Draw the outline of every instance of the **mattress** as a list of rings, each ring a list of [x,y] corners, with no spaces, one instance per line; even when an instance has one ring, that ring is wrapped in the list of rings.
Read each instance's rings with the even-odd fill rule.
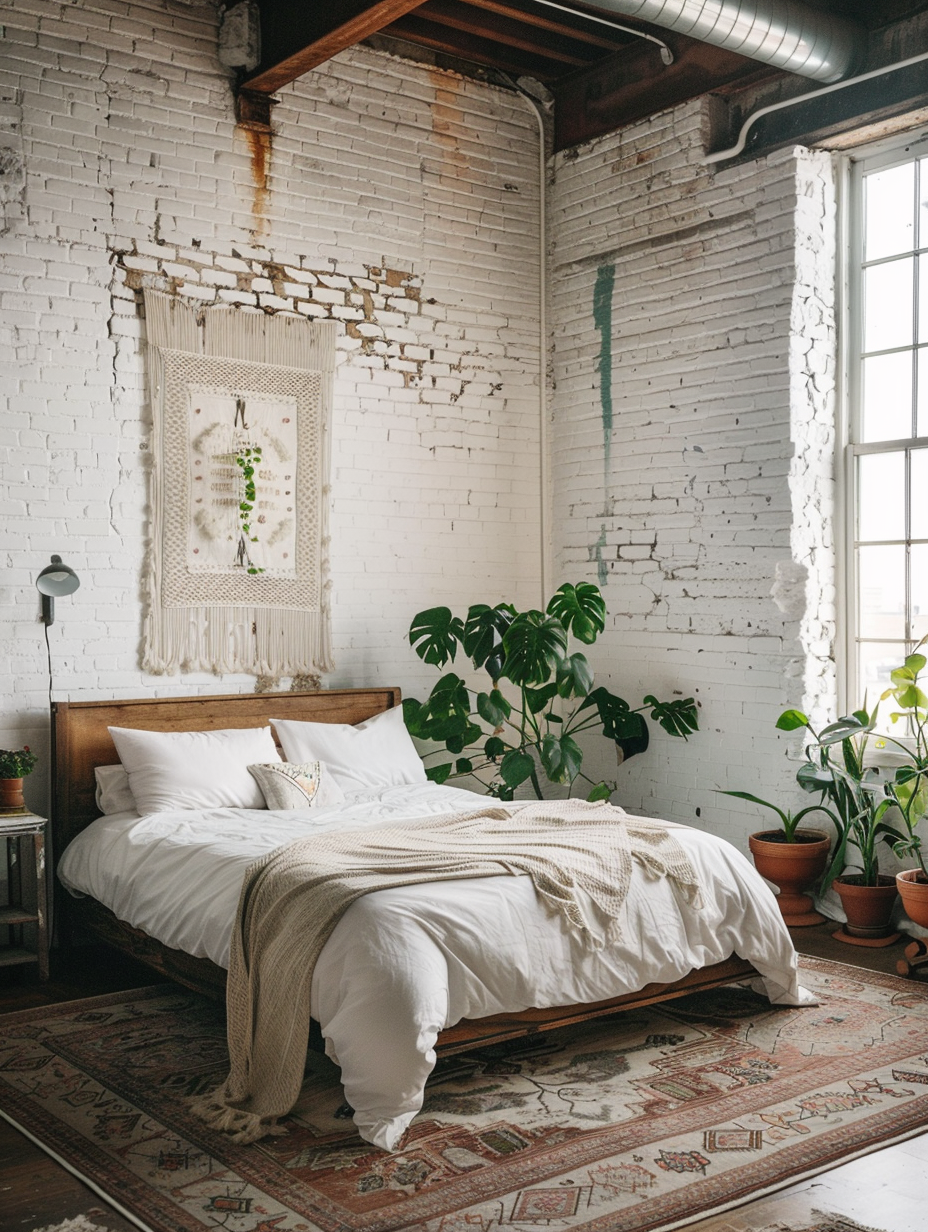
[[[653,880],[635,863],[620,944],[597,952],[537,897],[530,877],[509,875],[413,885],[374,892],[354,902],[339,922],[317,961],[311,988],[311,1012],[321,1026],[328,1055],[341,1066],[345,1094],[362,1138],[392,1150],[421,1106],[425,1082],[434,1064],[437,1032],[463,1018],[597,1001],[633,992],[652,982],[670,982],[736,954],[754,964],[772,1003],[801,1004],[810,999],[797,984],[796,955],[771,890],[734,846],[702,831],[669,823],[701,877],[705,902],[700,909],[689,906],[666,879]],[[390,821],[472,809],[483,799],[467,791],[426,783],[350,794],[344,804],[286,812],[229,809],[103,816],[84,830],[63,853],[58,876],[72,893],[92,895],[122,919],[171,947],[227,965],[231,932],[244,872],[260,855],[313,832],[367,828]]]

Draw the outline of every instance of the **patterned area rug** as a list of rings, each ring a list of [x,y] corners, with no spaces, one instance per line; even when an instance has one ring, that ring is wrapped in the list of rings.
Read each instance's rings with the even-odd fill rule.
[[[158,1232],[184,1232],[221,1227],[229,1232],[492,1232],[505,1228],[600,1232],[653,1232],[691,1221],[926,1128],[928,1121],[928,997],[925,986],[816,959],[803,959],[803,982],[822,998],[818,1007],[774,1008],[745,987],[724,988],[443,1061],[429,1085],[425,1105],[399,1152],[387,1155],[356,1138],[334,1065],[312,1053],[303,1094],[285,1135],[240,1148],[191,1118],[184,1100],[217,1084],[227,1071],[222,1010],[194,995],[165,986],[17,1013],[0,1019],[0,1108]]]

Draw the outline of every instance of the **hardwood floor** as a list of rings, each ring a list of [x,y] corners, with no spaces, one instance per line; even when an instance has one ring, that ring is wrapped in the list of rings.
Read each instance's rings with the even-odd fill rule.
[[[718,1216],[688,1225],[688,1232],[749,1232],[776,1224],[800,1229],[814,1222],[814,1212],[823,1211],[844,1215],[879,1232],[925,1232],[928,1197],[928,1124],[924,1135],[885,1149]],[[131,1232],[135,1225],[0,1118],[0,1232],[31,1232],[81,1215],[106,1232]],[[87,947],[78,951],[54,953],[51,980],[42,986],[29,968],[0,970],[0,1014],[158,982],[150,970],[103,948]],[[845,946],[831,939],[832,925],[795,931],[794,940],[800,952],[893,973],[902,945],[880,950]]]

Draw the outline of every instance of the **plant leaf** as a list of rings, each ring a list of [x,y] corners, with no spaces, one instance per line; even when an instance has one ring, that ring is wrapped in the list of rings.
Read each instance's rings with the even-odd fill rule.
[[[771,810],[778,814],[785,828],[787,827],[788,821],[788,816],[785,811],[781,809],[777,806],[754,795],[748,792],[733,790],[723,790],[721,793],[754,803]]]
[[[623,760],[645,751],[649,743],[649,735],[646,720],[639,714],[632,711],[625,700],[614,695],[602,686],[591,691],[578,710],[595,706],[602,724],[604,736],[614,741],[621,752]]]
[[[493,607],[483,604],[472,605],[469,609],[463,628],[462,644],[465,652],[472,660],[475,668],[486,667],[492,678],[498,679],[504,658],[502,638],[516,615],[516,609],[509,603],[501,603]]]
[[[482,737],[484,733],[481,727],[471,722],[466,722],[460,731],[456,731],[444,739],[449,752],[456,754],[460,754],[466,746],[474,743]]]
[[[610,784],[604,781],[601,781],[593,786],[586,799],[589,802],[608,801],[615,789],[615,784]]]
[[[473,762],[468,758],[458,758],[455,764],[455,772],[458,774],[465,774],[473,772]]]
[[[506,749],[506,746],[502,739],[496,736],[492,736],[486,740],[484,747],[484,752],[486,757],[493,760],[503,755]]]
[[[605,627],[606,607],[599,588],[590,583],[567,584],[561,586],[549,602],[546,609],[548,614],[557,618],[566,630],[584,644],[592,644]]]
[[[865,723],[855,715],[842,717],[822,730],[819,736],[819,743],[824,746],[828,746],[870,730],[869,718]]]
[[[478,693],[476,707],[479,715],[493,727],[499,727],[511,714],[511,705],[498,689],[494,689],[489,693]]]
[[[460,619],[454,616],[448,607],[438,607],[422,611],[414,617],[409,630],[409,641],[423,661],[442,668],[449,660],[454,660],[458,644],[463,635],[463,625]]]
[[[426,768],[426,773],[427,779],[438,784],[444,783],[453,771],[453,764],[449,762]]]
[[[527,687],[524,690],[526,701],[529,711],[533,714],[537,714],[543,710],[557,693],[557,685],[552,682],[539,689],[535,689]]]
[[[690,734],[698,730],[698,712],[694,698],[678,699],[667,702],[659,702],[651,694],[643,699],[645,705],[651,706],[651,718],[658,722],[671,735],[685,738]]]
[[[500,776],[508,788],[516,788],[530,777],[534,769],[534,762],[531,756],[518,750],[510,750],[502,759],[500,766]]]
[[[557,692],[562,698],[577,697],[585,697],[590,691],[593,681],[593,672],[586,657],[581,652],[577,652],[564,658],[557,667]]]
[[[781,714],[776,722],[776,728],[785,731],[792,731],[808,725],[809,720],[805,714],[797,709],[788,709]]]
[[[549,779],[554,783],[565,784],[573,780],[579,771],[583,758],[582,752],[574,739],[570,735],[559,736],[549,733],[543,737],[539,749],[542,764]]]
[[[534,610],[517,615],[502,639],[506,656],[501,672],[519,686],[541,685],[546,683],[561,660],[567,645],[567,633],[559,621]]]

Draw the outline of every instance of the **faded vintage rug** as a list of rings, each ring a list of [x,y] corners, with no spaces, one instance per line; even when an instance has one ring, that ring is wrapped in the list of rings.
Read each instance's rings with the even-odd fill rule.
[[[356,1138],[334,1065],[315,1053],[309,1058],[306,1087],[285,1135],[243,1148],[207,1129],[188,1112],[186,1098],[213,1088],[228,1072],[222,1008],[185,991],[161,987],[20,1012],[0,1018],[0,1109],[158,1232],[223,1228],[233,1232],[396,1232],[493,1232],[507,1228],[639,1232],[676,1227],[928,1128],[928,996],[923,985],[816,959],[803,959],[803,982],[822,998],[818,1007],[774,1008],[747,988],[730,987],[449,1059],[440,1064],[402,1150],[387,1155]]]

